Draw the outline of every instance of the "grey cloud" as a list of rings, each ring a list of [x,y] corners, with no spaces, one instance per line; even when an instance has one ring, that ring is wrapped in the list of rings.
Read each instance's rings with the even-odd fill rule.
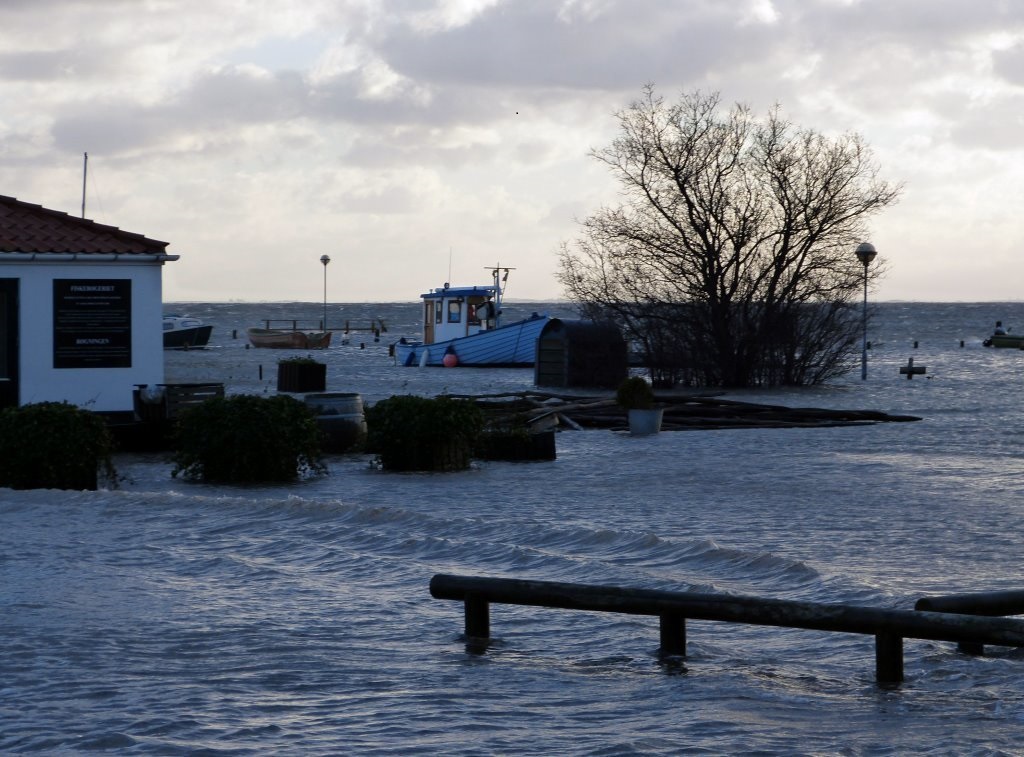
[[[478,160],[492,148],[480,145],[440,146],[432,142],[429,131],[455,125],[493,125],[515,117],[517,109],[549,122],[586,118],[607,120],[650,80],[669,98],[679,89],[720,88],[726,101],[791,102],[813,88],[831,91],[867,113],[937,105],[916,84],[949,68],[950,56],[962,55],[965,37],[1021,24],[1024,4],[979,0],[968,8],[958,0],[932,0],[926,7],[876,0],[847,4],[801,0],[775,0],[779,24],[744,23],[741,5],[712,1],[621,0],[581,6],[542,0],[519,0],[490,6],[460,27],[425,33],[396,15],[360,30],[353,44],[366,46],[403,77],[385,97],[366,98],[361,71],[352,71],[312,84],[302,71],[278,71],[267,75],[240,65],[207,72],[158,106],[145,106],[129,100],[67,105],[57,112],[52,131],[58,147],[79,152],[87,144],[119,152],[156,146],[186,132],[196,135],[195,145],[214,138],[229,142],[239,127],[300,119],[375,127],[372,136],[356,143],[347,159],[372,166],[403,161],[460,163]],[[45,79],[59,75],[69,61],[85,71],[100,71],[115,55],[76,53],[0,54],[0,76]],[[1024,82],[1024,56],[1016,49],[994,56],[995,69],[1008,81]],[[819,61],[806,80],[784,79],[779,74],[810,59]],[[594,13],[569,12],[565,9],[598,8]]]
[[[1024,126],[1024,96],[1001,98],[986,104],[965,108],[951,131],[951,136],[954,142],[965,147],[975,149],[980,148],[999,151],[1020,150],[1020,136]]]
[[[142,107],[129,102],[111,102],[102,104],[78,105],[68,110],[56,120],[51,130],[55,145],[59,149],[73,152],[90,151],[113,155],[159,145],[170,136],[180,133],[182,125],[169,119],[163,109]]]
[[[30,81],[47,81],[85,77],[89,78],[110,74],[116,71],[118,54],[113,51],[99,49],[89,50],[76,50],[35,51],[7,53],[0,53],[0,79]]]
[[[332,204],[333,210],[340,213],[363,215],[364,214],[389,215],[410,213],[417,209],[419,204],[416,195],[407,188],[391,186],[385,189],[358,194],[347,192],[339,196]]]
[[[930,0],[920,3],[893,2],[889,0],[862,0],[853,3],[811,2],[804,0],[775,0],[781,17],[790,26],[801,30],[805,38],[820,40],[822,49],[832,51],[837,43],[841,50],[858,51],[864,56],[871,56],[872,45],[888,40],[925,43],[923,50],[945,47],[950,43],[968,36],[1003,31],[1024,21],[1024,4],[1002,0],[974,0],[969,3],[958,0]]]
[[[1008,82],[1018,86],[1024,85],[1024,45],[1018,44],[1009,49],[997,52],[993,56],[993,69],[996,74]]]
[[[447,168],[456,168],[485,162],[494,155],[495,147],[478,144],[470,144],[445,147],[433,143],[429,135],[387,132],[369,138],[357,139],[339,161],[347,167],[378,169],[408,166],[443,166]]]
[[[301,77],[293,72],[282,72],[269,77],[235,69],[226,69],[204,75],[188,90],[160,105],[144,106],[130,100],[110,100],[71,104],[60,110],[51,129],[55,142],[60,149],[76,151],[87,148],[112,155],[150,147],[157,147],[184,133],[213,135],[237,126],[286,120],[300,116],[307,110],[308,93]]]
[[[730,64],[736,55],[757,56],[769,50],[774,32],[755,26],[740,25],[732,4],[698,2],[685,4],[645,0],[609,4],[605,12],[594,15],[559,18],[559,6],[547,0],[525,1],[493,6],[466,25],[427,36],[410,29],[397,29],[378,48],[390,65],[408,77],[436,84],[467,84],[500,87],[537,87],[635,90],[648,80],[689,79],[703,76],[710,67]]]
[[[238,123],[254,123],[285,120],[302,115],[307,108],[309,91],[303,78],[298,72],[286,71],[266,75],[236,68],[227,68],[206,74],[196,81],[179,99],[176,109],[183,112],[178,115],[190,116],[202,122],[223,121]]]

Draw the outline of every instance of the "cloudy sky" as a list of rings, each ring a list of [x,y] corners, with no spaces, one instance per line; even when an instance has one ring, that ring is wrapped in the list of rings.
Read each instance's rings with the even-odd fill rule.
[[[180,260],[165,267],[166,301],[321,300],[324,284],[320,255],[329,254],[328,296],[331,301],[411,301],[434,285],[485,283],[485,265],[513,265],[509,297],[552,300],[563,295],[555,277],[557,248],[577,234],[577,220],[616,198],[618,187],[606,169],[587,154],[615,137],[614,111],[629,105],[649,82],[670,100],[685,90],[717,90],[725,103],[745,102],[761,113],[777,101],[791,121],[828,133],[858,131],[873,147],[884,178],[906,185],[900,202],[874,221],[871,238],[889,267],[873,298],[922,301],[1024,299],[1024,2],[1012,0],[0,0],[0,193],[77,215],[81,213],[83,153],[89,152],[86,217],[168,242]]]

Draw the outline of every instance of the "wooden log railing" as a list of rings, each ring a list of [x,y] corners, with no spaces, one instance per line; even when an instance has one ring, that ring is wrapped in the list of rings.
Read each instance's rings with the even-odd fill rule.
[[[916,610],[908,611],[784,600],[746,596],[719,595],[515,579],[476,577],[435,574],[430,583],[430,593],[434,598],[463,601],[466,637],[477,640],[490,638],[490,603],[657,616],[660,623],[660,656],[685,656],[686,620],[709,620],[837,632],[875,635],[876,679],[880,684],[894,684],[903,681],[903,638],[911,638],[1024,647],[1024,621]]]
[[[915,610],[923,611],[984,616],[1007,616],[1024,614],[1024,591],[1018,590],[954,594],[921,598],[915,604]],[[984,644],[976,641],[959,641],[958,649],[965,654],[980,655],[984,653]]]
[[[271,329],[299,331],[297,330],[342,331],[346,334],[353,332],[368,332],[378,336],[388,330],[385,322],[381,319],[371,319],[368,326],[364,328],[358,326],[352,327],[349,320],[345,320],[343,326],[327,326],[324,319],[289,319],[263,319],[264,328]]]

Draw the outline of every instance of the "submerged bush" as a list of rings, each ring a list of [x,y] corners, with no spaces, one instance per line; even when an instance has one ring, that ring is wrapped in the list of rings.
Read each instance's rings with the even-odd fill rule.
[[[0,485],[16,489],[51,488],[57,489],[96,490],[101,479],[113,487],[117,485],[117,475],[111,459],[113,443],[111,433],[104,420],[96,414],[64,402],[42,402],[4,409],[0,414]]]
[[[443,397],[433,399],[413,396],[394,396],[378,402],[365,411],[368,433],[366,448],[379,456],[381,466],[384,470],[399,471],[445,471],[462,470],[468,467],[474,446],[483,426],[483,415],[473,402]]]
[[[321,461],[320,430],[311,411],[304,403],[285,395],[266,397],[251,395],[212,398],[183,412],[179,417],[175,433],[174,476],[181,474],[187,478],[218,483],[254,483],[291,481],[302,475],[324,473],[325,469]]]

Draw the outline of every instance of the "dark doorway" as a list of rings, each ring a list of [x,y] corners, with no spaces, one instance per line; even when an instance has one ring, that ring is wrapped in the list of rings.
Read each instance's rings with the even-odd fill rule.
[[[0,279],[0,408],[17,406],[19,401],[19,332],[18,313],[19,279]]]

